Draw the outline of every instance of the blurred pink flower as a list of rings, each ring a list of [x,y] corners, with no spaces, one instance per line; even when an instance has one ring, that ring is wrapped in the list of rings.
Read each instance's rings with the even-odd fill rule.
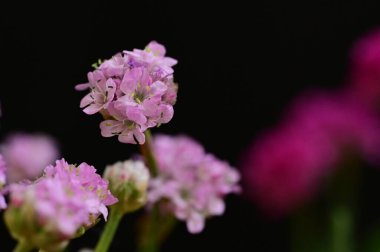
[[[46,135],[34,134],[25,134],[17,133],[19,134],[14,134],[8,137],[5,142],[1,147],[1,152],[7,165],[7,177],[8,183],[18,182],[24,180],[33,180],[39,177],[42,173],[45,167],[53,162],[58,158],[59,152],[55,141],[50,137]]]
[[[119,201],[113,196],[108,188],[108,182],[102,179],[100,175],[96,173],[96,169],[92,166],[82,162],[79,166],[69,164],[63,159],[56,161],[55,166],[51,165],[45,168],[44,177],[56,178],[73,184],[79,188],[84,191],[94,199],[96,199],[91,201],[92,204],[90,212],[96,219],[101,213],[107,220],[108,211],[106,206],[111,205]]]
[[[177,86],[173,80],[173,67],[178,61],[165,56],[166,50],[164,46],[154,41],[147,45],[144,50],[136,49],[132,51],[124,51],[115,55],[110,59],[95,65],[96,69],[88,74],[88,83],[77,85],[75,89],[80,90],[90,89],[89,93],[81,100],[80,106],[86,114],[90,114],[101,113],[105,119],[100,125],[102,137],[107,137],[118,136],[118,140],[123,143],[142,144],[145,142],[144,131],[151,128],[167,123],[171,120],[174,114],[173,104],[175,104],[177,95]]]
[[[244,158],[243,171],[244,184],[247,188],[247,195],[256,200],[265,213],[271,216],[280,216],[290,213],[313,197],[320,188],[324,178],[333,172],[335,167],[352,154],[359,156],[370,162],[379,162],[377,158],[380,153],[380,125],[376,115],[365,107],[355,103],[339,94],[312,93],[301,97],[293,104],[284,122],[277,128],[261,136],[247,152]]]
[[[0,209],[3,209],[7,207],[5,200],[3,193],[4,195],[4,187],[6,183],[6,165],[1,154],[0,155]]]
[[[89,224],[89,215],[88,198],[80,188],[74,187],[66,181],[56,178],[43,178],[30,185],[24,184],[12,184],[10,187],[10,206],[9,211],[15,211],[18,209],[23,212],[28,213],[35,218],[23,221],[35,222],[35,226],[45,230],[42,231],[54,237],[61,237],[62,240],[69,239],[75,234],[80,227]],[[35,231],[29,235],[36,235],[39,233]],[[31,226],[32,222],[28,224]]]
[[[215,215],[223,215],[225,208],[223,197],[230,193],[238,192],[240,188],[237,184],[240,178],[239,173],[226,162],[220,160],[210,154],[206,154],[202,146],[190,138],[184,136],[174,137],[161,135],[155,137],[153,141],[153,149],[158,162],[160,172],[158,176],[152,179],[150,189],[148,193],[148,202],[155,203],[163,199],[169,200],[170,208],[173,213],[178,219],[186,221],[189,232],[194,233],[198,233],[202,231],[204,227],[206,218]]]
[[[351,89],[352,95],[363,102],[371,104],[378,103],[380,102],[380,29],[376,29],[371,31],[361,38],[354,46],[351,53],[351,66],[349,78],[349,82],[351,83]]]
[[[5,213],[5,219],[8,227],[11,231],[13,236],[19,240],[24,240],[32,247],[36,247],[48,251],[59,251],[66,245],[68,240],[74,238],[80,230],[82,232],[95,224],[100,214],[102,214],[106,220],[108,211],[106,206],[116,203],[117,199],[113,197],[108,189],[108,182],[102,179],[100,175],[96,174],[95,168],[85,163],[83,163],[78,166],[68,164],[64,159],[56,161],[55,165],[46,167],[44,175],[36,181],[28,183],[15,183],[10,185],[10,203],[8,208]]]

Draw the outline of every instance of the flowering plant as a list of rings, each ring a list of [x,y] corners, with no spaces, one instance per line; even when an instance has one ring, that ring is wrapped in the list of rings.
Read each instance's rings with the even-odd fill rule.
[[[54,165],[48,165],[59,156],[53,141],[44,136],[16,135],[8,139],[1,149],[0,162],[0,208],[5,209],[5,221],[12,236],[19,242],[14,251],[21,252],[37,249],[45,251],[60,251],[66,248],[71,240],[83,235],[103,218],[106,222],[104,230],[95,248],[96,252],[108,251],[121,220],[125,215],[140,209],[146,210],[139,231],[140,237],[138,247],[141,252],[158,251],[163,238],[170,233],[177,219],[186,222],[189,233],[199,233],[205,228],[205,219],[225,213],[224,197],[231,193],[239,193],[240,174],[226,162],[205,151],[201,145],[189,137],[183,136],[167,136],[163,135],[151,136],[150,129],[167,123],[173,118],[178,88],[174,80],[173,66],[178,63],[175,59],[165,56],[166,48],[153,40],[142,50],[123,51],[106,60],[97,62],[87,76],[88,82],[75,86],[76,90],[89,92],[80,100],[80,107],[88,116],[98,113],[104,118],[100,123],[101,136],[106,137],[117,136],[120,143],[141,145],[141,154],[132,159],[107,166],[102,178],[93,166],[83,163],[77,165],[68,163],[63,159],[57,160]],[[4,200],[8,193],[9,201]]]

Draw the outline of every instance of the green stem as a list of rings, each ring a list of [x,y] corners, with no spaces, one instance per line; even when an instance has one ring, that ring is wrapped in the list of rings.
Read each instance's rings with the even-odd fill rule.
[[[158,218],[159,213],[157,207],[155,205],[150,213],[148,221],[148,226],[147,226],[145,243],[141,246],[139,251],[142,252],[156,252],[159,250],[158,247]]]
[[[110,216],[108,221],[106,224],[105,228],[99,241],[96,247],[95,252],[107,252],[115,234],[118,226],[123,216],[123,214],[115,208],[111,207],[110,212]]]
[[[145,159],[145,161],[151,172],[152,177],[156,177],[158,172],[157,164],[152,150],[152,138],[151,134],[149,130],[146,130],[144,134],[145,134],[145,142],[143,145],[139,145],[141,146],[141,151]]]
[[[341,206],[336,206],[331,213],[331,252],[351,252],[353,247],[352,245],[353,233],[352,234],[353,228],[353,218],[351,209],[349,207]]]
[[[27,242],[22,240],[20,240],[14,250],[14,252],[27,252],[32,251],[33,247],[32,249]]]

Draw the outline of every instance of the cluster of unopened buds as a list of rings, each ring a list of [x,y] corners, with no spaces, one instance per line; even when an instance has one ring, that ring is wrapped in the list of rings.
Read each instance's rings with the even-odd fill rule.
[[[173,117],[178,88],[173,79],[173,67],[178,61],[166,56],[166,48],[157,42],[150,42],[144,50],[136,49],[116,54],[110,59],[98,62],[92,66],[96,69],[88,73],[88,83],[76,85],[76,89],[89,91],[81,101],[80,106],[86,114],[100,113],[104,120],[100,123],[101,135],[105,137],[117,136],[121,143],[142,144],[142,155],[133,159],[107,166],[102,178],[93,166],[83,163],[76,165],[67,163],[64,159],[57,160],[54,165],[45,165],[58,157],[58,152],[50,140],[43,136],[33,137],[22,135],[12,138],[0,149],[0,189],[0,208],[5,210],[5,220],[12,236],[19,241],[16,251],[30,251],[37,248],[46,251],[60,251],[66,247],[71,239],[81,236],[103,218],[107,223],[95,251],[100,252],[108,250],[117,226],[124,215],[146,206],[146,217],[151,222],[160,221],[157,216],[186,221],[188,229],[191,233],[198,233],[203,230],[206,217],[223,214],[225,207],[224,198],[227,194],[239,192],[240,174],[227,163],[206,152],[200,144],[188,137],[182,136],[175,137],[162,135],[151,137],[148,130],[170,121]],[[152,241],[148,241],[150,247],[157,246],[154,251],[158,251],[158,237],[151,237]],[[159,230],[149,230],[141,228],[147,232],[159,236]],[[27,155],[34,162],[25,162]],[[145,226],[149,228],[157,225],[151,223]],[[8,193],[9,203],[4,199]],[[140,247],[145,252],[143,243]]]

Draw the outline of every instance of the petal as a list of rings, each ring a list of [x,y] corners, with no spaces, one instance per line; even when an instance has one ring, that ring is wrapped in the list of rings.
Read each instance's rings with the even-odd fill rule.
[[[132,121],[138,123],[136,124],[142,125],[146,123],[147,122],[147,118],[144,115],[142,111],[139,107],[128,107],[126,112],[128,119]]]
[[[96,113],[100,111],[103,107],[103,105],[101,104],[92,104],[90,105],[84,109],[83,110],[85,113],[91,115]]]
[[[164,83],[160,81],[155,81],[150,87],[150,95],[155,96],[160,96],[164,95],[167,90],[167,87]]]
[[[174,59],[169,57],[166,57],[162,60],[165,65],[171,67],[177,64],[178,62],[178,61]]]
[[[83,84],[79,84],[75,86],[75,90],[80,91],[86,90],[86,89],[90,88],[90,83],[81,83]]]
[[[155,116],[159,115],[159,106],[160,98],[158,97],[156,98],[145,99],[141,105],[142,108],[145,116],[152,117],[157,117]]]
[[[107,220],[108,214],[108,210],[106,206],[104,204],[100,204],[99,209],[99,211],[103,216],[105,220],[106,222]]]
[[[162,57],[166,54],[166,50],[164,46],[155,41],[151,41],[146,47],[146,50],[152,52],[155,56],[159,56]]]
[[[80,103],[80,108],[83,108],[89,105],[94,102],[93,95],[92,97],[92,92],[90,92],[90,93],[83,97]]]
[[[204,217],[198,213],[192,213],[190,217],[187,221],[187,227],[189,232],[193,234],[199,233],[204,229],[205,223]]]
[[[159,119],[159,123],[167,123],[173,118],[174,112],[173,106],[169,105],[161,105],[160,108],[161,118]]]
[[[124,129],[124,126],[122,122],[114,120],[106,120],[100,123],[101,135],[104,137],[111,137],[121,133]]]
[[[0,194],[0,209],[5,209],[7,206],[4,196]]]
[[[139,128],[136,128],[133,133],[134,133],[134,136],[138,143],[140,144],[144,144],[145,142],[145,136]]]
[[[133,133],[129,130],[128,129],[124,130],[118,137],[118,140],[123,143],[136,144],[136,142],[133,137]]]
[[[222,215],[224,213],[225,209],[225,205],[223,200],[219,198],[214,198],[210,200],[209,205],[209,213],[213,215]]]
[[[123,79],[120,85],[120,89],[126,94],[129,95],[133,93],[136,90],[138,82],[140,81],[140,78],[142,74],[142,69],[140,68],[136,68],[132,69],[124,75]]]

